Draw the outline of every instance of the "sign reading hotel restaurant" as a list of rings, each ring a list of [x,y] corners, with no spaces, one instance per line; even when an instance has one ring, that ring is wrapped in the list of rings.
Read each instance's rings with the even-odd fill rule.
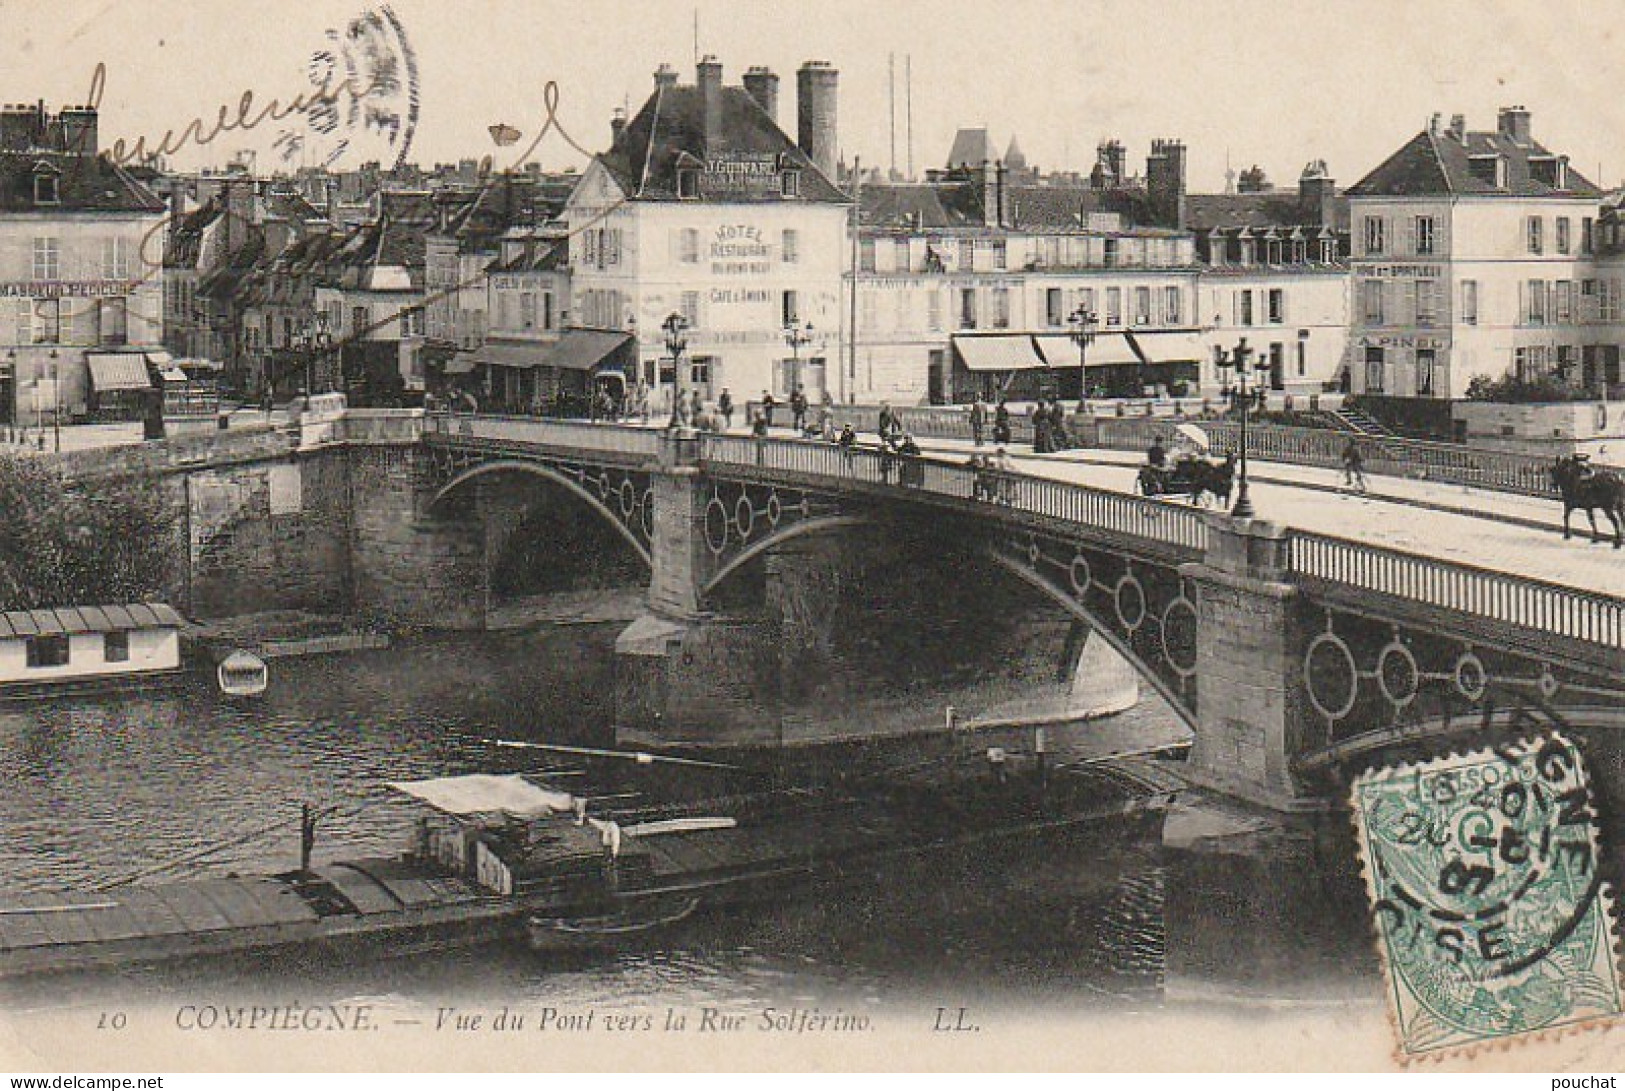
[[[0,297],[22,297],[40,299],[71,297],[115,297],[128,295],[137,287],[131,281],[48,281],[0,282]]]
[[[724,198],[757,198],[778,197],[780,190],[777,156],[770,153],[720,152],[706,158],[704,169],[699,174],[698,187],[702,196]]]
[[[744,224],[724,224],[718,227],[709,248],[712,275],[765,275],[771,272],[772,249],[762,238],[760,227]]]

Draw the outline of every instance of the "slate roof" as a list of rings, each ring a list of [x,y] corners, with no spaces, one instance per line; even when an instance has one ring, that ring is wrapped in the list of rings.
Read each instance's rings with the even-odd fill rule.
[[[70,215],[79,212],[135,212],[162,213],[167,209],[165,203],[146,186],[105,156],[94,156],[36,149],[0,152],[0,212],[33,212],[47,210],[54,214]],[[39,206],[34,199],[34,174],[41,169],[58,176],[58,201],[52,204]]]
[[[993,162],[999,158],[993,148],[993,144],[986,128],[962,128],[957,131],[945,165],[950,170],[960,167],[979,167],[983,164]]]
[[[1255,193],[1213,194],[1189,194],[1186,199],[1186,226],[1194,231],[1244,227],[1259,229],[1273,227],[1311,226],[1301,207],[1296,189]],[[1338,194],[1333,203],[1333,219],[1328,226],[1336,230],[1346,230],[1349,221],[1348,203],[1344,194]]]
[[[799,201],[840,204],[848,199],[811,161],[742,87],[722,86],[720,147],[706,148],[702,94],[696,85],[678,85],[656,89],[606,152],[597,156],[627,194],[641,200],[675,200],[677,187],[676,168],[680,155],[703,161],[707,153],[728,152],[783,156],[786,162],[801,172]],[[776,195],[763,200],[784,200]]]
[[[1350,196],[1405,196],[1463,194],[1480,195],[1597,197],[1602,191],[1571,166],[1567,170],[1567,187],[1560,190],[1531,176],[1530,159],[1555,155],[1537,142],[1521,146],[1500,132],[1467,132],[1461,141],[1448,134],[1422,130],[1346,192]],[[1474,175],[1469,162],[1472,156],[1499,154],[1507,161],[1506,184],[1503,188]]]

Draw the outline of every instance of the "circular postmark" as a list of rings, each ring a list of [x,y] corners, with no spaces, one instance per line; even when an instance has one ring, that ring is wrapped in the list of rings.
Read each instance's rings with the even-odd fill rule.
[[[1377,925],[1408,1050],[1414,1043],[1430,1049],[1532,1031],[1620,1008],[1620,998],[1601,893],[1590,797],[1580,752],[1556,732],[1544,737],[1366,774],[1356,783],[1353,798]]]
[[[340,161],[388,163],[393,170],[406,164],[419,119],[419,86],[416,56],[402,23],[388,5],[364,10],[341,26],[327,29],[323,46],[312,52],[305,70],[310,86],[298,124],[283,129],[274,140],[274,148],[287,166],[317,165],[330,166]]]

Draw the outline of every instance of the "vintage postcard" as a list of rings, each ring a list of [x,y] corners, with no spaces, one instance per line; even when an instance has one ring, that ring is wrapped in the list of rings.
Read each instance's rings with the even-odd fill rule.
[[[116,0],[84,9],[23,0],[0,7],[0,1069],[17,1072],[566,1070],[1616,1071],[1625,1059],[1616,896],[1625,819],[1625,170],[1614,11],[1602,4],[1063,2],[656,2]]]

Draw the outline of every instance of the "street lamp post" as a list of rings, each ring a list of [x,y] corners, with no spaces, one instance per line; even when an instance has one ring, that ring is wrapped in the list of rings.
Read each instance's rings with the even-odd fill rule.
[[[1098,326],[1098,315],[1079,306],[1068,318],[1071,339],[1079,348],[1080,373],[1079,396],[1083,399],[1086,389],[1086,358],[1087,348],[1095,339]]]
[[[682,392],[681,369],[681,355],[687,346],[685,332],[688,327],[687,321],[681,313],[673,312],[663,321],[662,328],[665,334],[666,347],[673,363],[673,391],[671,416],[668,425],[669,430],[678,430],[681,426],[681,404]]]
[[[800,348],[809,344],[814,340],[814,326],[809,322],[803,327],[798,327],[793,320],[785,323],[782,333],[785,341],[792,351],[792,373],[787,383],[788,393],[793,395],[796,386],[800,385],[799,354]]]
[[[1231,513],[1234,517],[1252,519],[1255,515],[1248,489],[1248,466],[1247,427],[1250,398],[1248,382],[1254,350],[1247,344],[1247,339],[1243,336],[1229,353],[1218,346],[1214,347],[1214,365],[1222,376],[1233,368],[1236,373],[1236,386],[1230,387],[1227,379],[1220,379],[1229,390],[1233,401],[1238,399],[1241,407],[1240,448],[1240,475],[1237,499]],[[1258,366],[1261,371],[1269,365],[1262,360]]]
[[[311,340],[310,351],[306,361],[306,388],[307,395],[316,393],[315,372],[315,363],[318,357],[324,356],[331,339],[328,333],[329,318],[326,310],[317,310],[314,315],[315,323],[315,330]],[[331,378],[329,374],[329,385],[331,389]]]
[[[57,349],[52,349],[50,353],[53,397],[53,448],[56,453],[60,453],[61,449],[60,413],[61,406],[60,385],[60,357]]]

